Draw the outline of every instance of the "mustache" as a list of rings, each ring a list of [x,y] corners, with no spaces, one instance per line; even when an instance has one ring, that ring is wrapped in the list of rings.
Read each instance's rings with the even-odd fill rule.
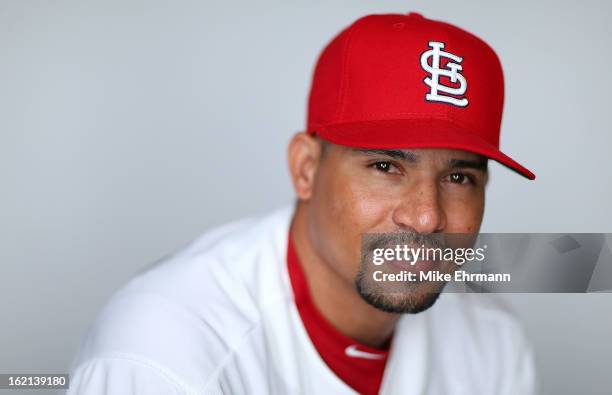
[[[446,245],[444,234],[426,234],[414,232],[397,232],[395,233],[374,233],[364,234],[362,237],[362,249],[363,253],[371,252],[379,248],[386,248],[393,247],[397,245],[406,245],[414,247],[435,248],[445,249]]]

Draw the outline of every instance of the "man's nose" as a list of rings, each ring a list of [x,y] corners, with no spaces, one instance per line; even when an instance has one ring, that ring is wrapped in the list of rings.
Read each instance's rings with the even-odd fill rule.
[[[446,216],[442,206],[440,192],[437,183],[429,182],[414,183],[402,196],[394,210],[392,217],[395,224],[403,230],[408,230],[420,233],[433,233],[442,232],[446,224]]]

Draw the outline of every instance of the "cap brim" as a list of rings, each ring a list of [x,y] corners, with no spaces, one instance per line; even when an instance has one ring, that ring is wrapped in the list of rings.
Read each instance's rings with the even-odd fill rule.
[[[535,174],[502,152],[495,146],[481,137],[471,133],[455,124],[445,120],[434,121],[430,120],[380,120],[374,121],[343,123],[316,127],[309,131],[334,144],[357,148],[384,149],[432,148],[456,149],[478,154],[494,160],[525,177],[531,180],[536,178]]]

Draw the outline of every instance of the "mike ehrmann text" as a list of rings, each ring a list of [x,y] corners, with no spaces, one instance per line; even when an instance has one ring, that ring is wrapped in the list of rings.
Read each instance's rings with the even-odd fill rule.
[[[481,282],[511,282],[511,273],[469,273],[463,270],[458,270],[453,273],[446,273],[438,271],[421,271],[417,273],[406,271],[401,271],[397,273],[384,273],[381,271],[377,271],[373,272],[373,279],[378,282],[390,281],[391,282],[413,282],[431,281],[440,282],[458,281]]]

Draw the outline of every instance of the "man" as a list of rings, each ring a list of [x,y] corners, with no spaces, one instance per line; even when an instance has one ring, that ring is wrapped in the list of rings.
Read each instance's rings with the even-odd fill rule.
[[[483,217],[488,158],[494,159],[532,180],[536,176],[498,150],[503,100],[503,75],[497,56],[481,39],[451,25],[412,15],[371,15],[357,20],[329,43],[317,63],[310,94],[307,132],[295,134],[288,147],[289,169],[298,200],[295,208],[286,208],[259,219],[249,219],[211,231],[183,251],[141,275],[118,292],[96,320],[74,365],[70,394],[376,394],[528,394],[533,392],[533,367],[529,349],[518,322],[489,300],[466,294],[440,294],[441,287],[431,282],[420,282],[402,292],[390,293],[375,285],[361,261],[362,239],[366,234],[388,234],[422,245],[435,245],[434,235],[453,233],[477,234]]]

